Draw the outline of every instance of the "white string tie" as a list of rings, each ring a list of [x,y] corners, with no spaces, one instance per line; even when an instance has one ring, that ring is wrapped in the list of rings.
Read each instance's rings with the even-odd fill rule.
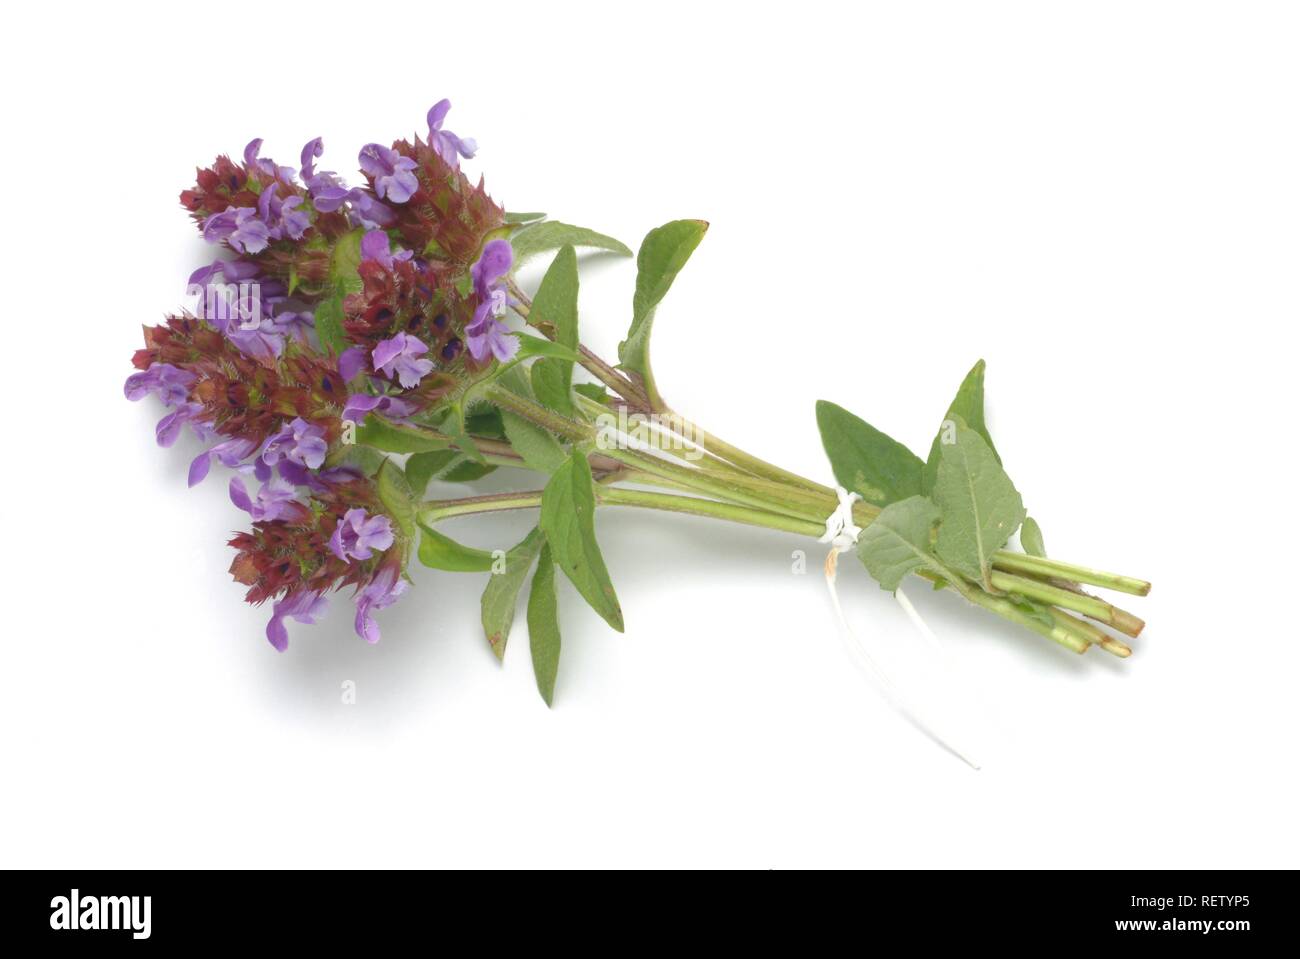
[[[856,492],[851,493],[836,485],[838,505],[825,521],[825,534],[818,540],[831,546],[824,564],[827,586],[847,650],[859,668],[878,688],[890,704],[924,733],[977,770],[981,767],[968,755],[939,733],[893,682],[853,630],[842,609],[836,586],[838,559],[840,554],[854,548],[862,529],[854,524],[852,512],[854,503],[861,498]],[[939,649],[938,640],[899,586],[894,595],[911,623],[934,648]]]

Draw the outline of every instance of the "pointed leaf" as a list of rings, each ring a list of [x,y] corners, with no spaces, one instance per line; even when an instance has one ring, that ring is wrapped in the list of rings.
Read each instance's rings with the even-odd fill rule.
[[[555,221],[536,221],[524,225],[515,230],[510,240],[514,254],[513,269],[517,270],[528,260],[542,253],[569,245],[576,247],[594,248],[630,257],[633,253],[627,246],[616,239],[592,230]]]
[[[652,400],[658,399],[649,357],[650,338],[655,310],[670,289],[675,278],[699,244],[708,228],[708,223],[700,220],[679,220],[670,222],[649,232],[642,243],[637,257],[638,273],[633,303],[633,316],[627,339],[619,344],[618,353],[622,368],[640,375]]]
[[[418,552],[418,557],[425,566],[436,569],[455,572],[482,572],[491,571],[494,560],[493,555],[487,551],[466,546],[438,532],[430,527],[420,524],[421,536]]]
[[[895,592],[906,575],[923,566],[945,574],[933,553],[932,541],[934,528],[941,518],[938,507],[927,498],[918,495],[890,504],[859,535],[857,549],[859,557],[869,572],[886,591]]]
[[[578,449],[552,475],[543,492],[540,521],[555,561],[594,610],[617,631],[623,632],[622,613],[596,539],[594,526],[595,496],[591,471],[584,452]]]
[[[561,249],[545,275],[533,301],[528,322],[542,329],[550,328],[554,337],[554,345],[564,349],[569,356],[542,359],[532,366],[531,376],[539,401],[549,408],[568,416],[573,415],[573,404],[570,396],[573,368],[579,341],[578,316],[578,299],[579,283],[576,253],[570,244]]]
[[[846,489],[857,492],[869,503],[882,506],[920,494],[923,462],[907,448],[845,409],[826,401],[818,401],[815,410],[823,444],[838,483]]]
[[[540,528],[534,528],[524,540],[508,551],[504,559],[504,569],[490,577],[481,599],[481,619],[487,639],[498,659],[503,657],[510,630],[513,623],[519,592],[536,557],[545,543],[545,538]]]
[[[993,554],[1003,547],[1025,518],[1025,512],[1021,497],[983,438],[958,419],[951,440],[940,443],[940,459],[932,497],[941,511],[942,519],[935,552],[945,564],[991,590],[988,574]]]
[[[983,438],[996,459],[1001,462],[986,426],[984,392],[985,361],[981,359],[972,368],[962,382],[945,416],[945,423],[960,419]],[[927,495],[933,488],[940,456],[939,447],[946,428],[942,426],[933,441],[925,466],[923,476],[923,490]]]
[[[578,354],[573,350],[563,345],[541,337],[520,333],[514,333],[515,338],[519,341],[519,349],[516,355],[517,359],[527,359],[533,357],[545,357],[567,362],[570,366],[579,359]]]
[[[553,561],[549,547],[543,547],[528,599],[527,612],[531,656],[538,690],[547,705],[552,705],[554,688],[557,677],[561,646]]]

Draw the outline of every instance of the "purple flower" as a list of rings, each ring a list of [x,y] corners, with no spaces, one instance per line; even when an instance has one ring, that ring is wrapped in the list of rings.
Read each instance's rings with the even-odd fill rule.
[[[397,216],[389,207],[375,199],[367,192],[358,188],[352,192],[351,199],[353,216],[357,222],[368,229],[387,228],[396,222]]]
[[[246,168],[259,170],[265,174],[274,177],[276,172],[272,161],[259,158],[260,149],[263,142],[263,138],[255,138],[246,145],[243,155]]]
[[[272,321],[275,333],[290,337],[301,342],[306,342],[306,331],[314,328],[314,314],[310,311],[285,311],[275,316]]]
[[[253,440],[238,437],[225,440],[202,452],[192,461],[188,476],[188,484],[191,488],[201,482],[209,473],[214,458],[227,468],[235,468],[252,453],[256,445]]]
[[[428,111],[427,119],[430,130],[429,135],[429,144],[446,163],[454,168],[459,167],[459,156],[472,159],[477,149],[477,144],[473,138],[460,138],[449,131],[444,131],[441,127],[452,105],[448,99],[442,99]]]
[[[475,290],[481,300],[489,299],[491,292],[499,287],[503,278],[509,271],[513,261],[513,253],[509,242],[503,239],[495,239],[485,245],[479,259],[471,268],[471,275]]]
[[[300,155],[300,174],[302,181],[306,184],[310,184],[315,175],[314,160],[320,158],[323,154],[323,140],[319,136],[304,145]]]
[[[354,394],[348,398],[341,415],[341,419],[359,424],[364,422],[366,415],[371,412],[379,413],[390,419],[398,420],[409,416],[417,410],[416,404],[391,396],[374,396],[363,394]]]
[[[250,172],[254,169],[269,177],[282,179],[291,183],[295,171],[288,167],[279,167],[271,160],[259,157],[260,149],[263,142],[262,138],[255,138],[246,145],[243,156],[246,166]]]
[[[270,231],[266,223],[258,219],[256,210],[249,207],[233,207],[210,216],[203,224],[203,234],[206,241],[215,243],[225,240],[231,248],[241,253],[256,254],[265,249],[270,238]]]
[[[351,347],[340,354],[338,361],[338,368],[340,375],[345,382],[354,379],[367,364],[367,350],[363,347]]]
[[[471,268],[471,276],[479,303],[472,319],[465,329],[466,345],[476,361],[482,362],[490,354],[503,362],[511,358],[518,349],[518,340],[508,335],[508,329],[496,318],[504,313],[509,300],[503,281],[512,264],[513,254],[508,240],[498,239],[486,244],[478,260]]]
[[[301,467],[317,469],[322,465],[328,451],[328,446],[323,429],[308,422],[299,417],[284,426],[275,434],[267,439],[259,452],[259,461],[270,468],[284,460]]]
[[[326,610],[327,602],[321,594],[307,590],[301,590],[296,593],[292,593],[275,602],[273,609],[273,615],[266,629],[267,638],[275,649],[282,652],[287,648],[288,636],[283,620],[289,617],[303,624],[313,624]]]
[[[398,567],[394,564],[385,564],[357,595],[355,600],[356,606],[355,629],[358,635],[370,643],[376,643],[380,638],[380,632],[372,614],[393,604],[405,591],[408,585],[406,581],[398,577]]]
[[[284,339],[275,320],[270,317],[264,317],[254,326],[226,322],[219,325],[229,340],[248,356],[263,361],[280,357],[284,347]]]
[[[126,398],[131,401],[137,401],[150,394],[155,394],[168,408],[182,403],[188,399],[189,387],[196,378],[194,374],[170,364],[155,362],[145,371],[135,373],[127,379],[124,390]]]
[[[470,353],[477,362],[483,362],[489,354],[502,362],[510,360],[518,350],[519,340],[510,334],[508,330],[503,324],[489,316],[479,324],[471,323],[466,329],[465,341]]]
[[[250,280],[258,274],[260,268],[255,262],[241,260],[228,260],[216,259],[209,265],[195,270],[190,276],[188,281],[189,287],[206,286],[215,276],[221,276],[226,283],[236,283]]]
[[[388,376],[397,376],[399,382],[406,389],[417,387],[422,378],[433,370],[434,364],[430,359],[416,359],[429,351],[427,345],[415,337],[405,333],[398,333],[394,337],[380,342],[372,352],[372,360],[376,371]]]
[[[397,204],[405,203],[419,188],[419,182],[411,171],[417,167],[416,160],[399,155],[395,150],[373,143],[362,148],[359,155],[359,164],[362,170],[373,178],[375,192],[381,198]]]
[[[256,499],[250,499],[242,481],[237,476],[230,480],[229,494],[234,505],[249,513],[254,522],[271,521],[287,518],[297,512],[292,506],[297,503],[295,497],[296,489],[294,485],[284,480],[271,479],[262,485],[257,494]]]
[[[162,418],[156,425],[156,439],[159,446],[169,447],[175,443],[185,425],[189,423],[201,438],[208,434],[208,427],[195,421],[196,417],[204,411],[201,403],[185,402],[176,407],[173,411]]]
[[[390,242],[388,234],[384,231],[379,229],[368,230],[363,236],[360,245],[361,260],[378,262],[385,270],[392,271],[395,261],[404,261],[412,258],[412,251],[404,249],[395,254],[390,252]]]
[[[294,240],[300,239],[311,224],[310,218],[307,213],[296,209],[302,202],[302,198],[296,194],[282,200],[278,196],[278,187],[274,183],[267,186],[260,195],[257,209],[259,218],[267,227],[269,238],[279,240],[286,236]]]
[[[372,550],[386,551],[393,543],[394,539],[390,521],[386,515],[369,516],[364,509],[355,508],[347,511],[338,524],[329,542],[329,549],[341,560],[346,562],[350,559],[367,560],[373,555]]]
[[[328,213],[337,211],[343,204],[349,200],[352,192],[332,173],[323,172],[313,177],[308,183],[308,189],[312,199],[314,207],[320,212]]]

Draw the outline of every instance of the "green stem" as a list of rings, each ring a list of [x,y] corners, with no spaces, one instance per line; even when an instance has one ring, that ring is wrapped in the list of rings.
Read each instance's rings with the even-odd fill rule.
[[[684,467],[658,457],[635,450],[623,449],[604,449],[605,455],[637,470],[661,477],[700,493],[715,497],[719,499],[780,514],[806,522],[811,522],[811,518],[806,511],[797,510],[766,496],[751,493],[716,475]]]
[[[1078,612],[1094,619],[1108,621],[1110,608],[1108,604],[1100,600],[1054,586],[1050,584],[1002,572],[994,571],[990,577],[993,588],[1009,593],[1016,593],[1031,599]]]
[[[669,418],[678,421],[682,428],[678,433],[696,442],[707,450],[728,461],[747,470],[757,476],[833,498],[835,494],[832,488],[809,480],[750,454],[712,434],[673,410],[664,410]]]
[[[994,556],[993,563],[995,567],[1005,570],[1055,578],[1104,587],[1138,596],[1146,596],[1152,587],[1149,582],[1117,574],[1100,571],[1055,560],[1007,551],[999,551]]]
[[[603,504],[634,506],[709,517],[808,536],[820,536],[824,530],[822,525],[753,508],[698,498],[614,487],[601,487],[596,493]]]
[[[418,515],[420,522],[430,525],[452,517],[491,512],[533,508],[540,507],[542,490],[528,492],[495,494],[438,501],[427,501],[421,505]]]
[[[514,393],[498,384],[494,384],[487,389],[487,398],[500,407],[515,413],[552,432],[566,439],[581,442],[593,441],[596,435],[591,428],[554,412],[531,400]]]

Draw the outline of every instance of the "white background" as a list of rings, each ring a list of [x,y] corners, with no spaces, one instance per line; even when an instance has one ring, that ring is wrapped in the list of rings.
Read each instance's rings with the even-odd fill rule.
[[[140,12],[43,4],[11,9],[4,98],[6,432],[0,501],[6,611],[0,672],[0,866],[462,866],[1297,867],[1296,827],[1295,354],[1300,248],[1300,23],[1285,5],[1251,4],[460,4],[159,5]],[[922,451],[959,380],[976,357],[987,358],[990,419],[1002,455],[1055,555],[1153,579],[1152,596],[1126,604],[1151,622],[1129,661],[1071,654],[943,596],[910,588],[960,678],[962,735],[977,743],[985,768],[976,774],[904,723],[854,669],[834,629],[814,544],[788,536],[632,511],[601,513],[598,528],[629,625],[614,635],[564,586],[564,657],[553,711],[536,697],[521,614],[501,668],[477,626],[482,577],[412,571],[417,588],[381,618],[383,642],[371,648],[354,635],[345,596],[319,627],[294,626],[283,656],[262,638],[268,612],[243,605],[224,540],[247,519],[226,500],[225,476],[185,489],[192,440],[165,451],[152,443],[159,406],[121,398],[140,330],[179,304],[188,271],[210,256],[175,199],[200,163],[262,135],[267,155],[294,165],[302,142],[323,134],[326,168],[351,172],[360,145],[422,131],[425,110],[442,95],[454,101],[448,127],[482,144],[470,167],[502,202],[638,241],[648,228],[678,216],[710,219],[711,231],[660,311],[653,355],[669,401],[743,447],[828,480],[812,415],[816,398],[835,399]],[[908,668],[917,641],[897,606],[847,557],[841,581],[849,616],[869,645]],[[584,338],[611,354],[628,321],[633,264],[596,256],[584,267]],[[520,516],[448,528],[479,546],[511,545],[531,522]],[[498,490],[534,485],[519,473],[493,477]],[[791,574],[793,549],[809,550],[809,574]],[[357,683],[357,705],[340,704],[343,681]]]

